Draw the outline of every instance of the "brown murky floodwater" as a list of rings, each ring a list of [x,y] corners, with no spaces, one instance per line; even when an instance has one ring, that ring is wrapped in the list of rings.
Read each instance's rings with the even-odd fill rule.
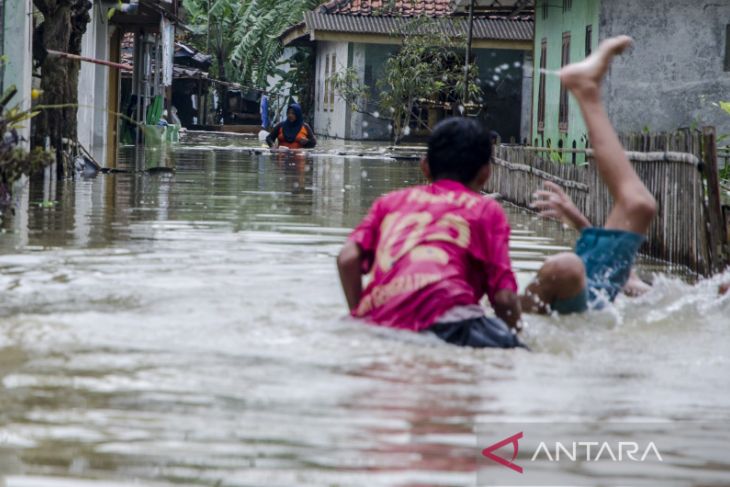
[[[475,351],[450,347],[423,336],[377,329],[347,319],[333,261],[344,238],[380,193],[421,181],[415,162],[338,156],[336,150],[310,159],[249,154],[232,138],[195,136],[167,153],[147,154],[147,166],[163,162],[177,168],[174,174],[120,174],[51,183],[33,181],[20,197],[15,215],[3,214],[0,239],[0,486],[192,485],[201,486],[380,486],[475,485],[478,444],[473,430],[476,424],[503,421],[703,421],[715,425],[730,446],[730,298],[716,299],[714,280],[691,285],[662,265],[643,262],[642,273],[656,282],[653,292],[638,300],[623,299],[607,312],[572,318],[528,318],[527,340],[534,352]],[[508,209],[513,226],[512,256],[523,287],[547,255],[569,248],[575,236],[554,223],[539,221],[522,210]],[[656,472],[657,485],[730,485],[727,449],[702,464],[677,461],[669,471]],[[126,151],[119,165],[127,167],[142,164]]]

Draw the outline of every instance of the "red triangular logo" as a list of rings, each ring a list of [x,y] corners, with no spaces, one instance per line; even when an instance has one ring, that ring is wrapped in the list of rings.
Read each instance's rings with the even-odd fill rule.
[[[518,441],[523,438],[523,431],[488,447],[482,451],[482,455],[487,458],[521,474],[523,473],[523,468],[513,463],[517,456],[519,451],[519,446]],[[507,460],[494,454],[493,452],[509,444],[513,444],[513,455],[511,460]]]

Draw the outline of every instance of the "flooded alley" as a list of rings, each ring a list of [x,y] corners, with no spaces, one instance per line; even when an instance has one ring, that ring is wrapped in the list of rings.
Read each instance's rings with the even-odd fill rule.
[[[181,144],[146,156],[175,169],[174,173],[118,173],[45,184],[32,180],[25,204],[1,218],[0,250],[0,486],[192,485],[197,486],[453,486],[474,484],[478,450],[474,425],[497,421],[698,421],[720,426],[721,440],[727,445],[730,378],[730,297],[716,298],[717,279],[694,283],[690,275],[655,262],[643,261],[639,272],[656,283],[650,294],[633,301],[623,298],[610,311],[566,318],[527,318],[526,341],[534,351],[471,350],[449,346],[428,336],[369,327],[347,318],[334,261],[342,242],[376,197],[390,190],[423,182],[416,162],[373,157],[339,157],[337,147],[323,145],[323,154],[312,157],[250,153],[245,139],[194,134]],[[508,206],[513,232],[511,255],[523,288],[547,255],[571,248],[575,233]],[[729,485],[730,461],[725,450],[714,450],[701,470],[680,456],[669,456],[672,467],[657,473],[660,485]],[[123,147],[119,167],[140,169],[140,156]],[[583,482],[597,474],[588,468],[579,472]]]

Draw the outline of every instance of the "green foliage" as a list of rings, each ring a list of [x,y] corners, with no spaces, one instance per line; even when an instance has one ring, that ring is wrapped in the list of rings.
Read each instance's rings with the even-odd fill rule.
[[[401,33],[403,41],[400,50],[386,61],[383,75],[377,82],[379,97],[377,103],[382,113],[388,114],[393,126],[394,142],[398,142],[408,133],[413,117],[413,107],[419,104],[426,104],[431,107],[438,106],[461,114],[470,101],[480,96],[481,90],[478,83],[478,68],[472,63],[468,69],[469,85],[466,94],[464,83],[465,73],[463,52],[467,42],[463,37],[454,38],[445,34],[437,20],[425,17],[419,17],[406,24]],[[358,73],[350,69],[336,74],[332,80],[336,91],[352,106],[358,107],[358,111],[368,113],[370,87],[360,82]],[[425,128],[429,128],[423,121],[416,119]]]
[[[375,114],[365,111],[368,104],[368,98],[370,91],[370,87],[363,82],[357,70],[351,67],[349,67],[337,72],[331,77],[327,81],[331,83],[334,90],[350,106],[352,110],[367,113],[372,116]]]
[[[724,111],[729,114],[730,114],[730,102],[720,101],[718,104],[719,107]]]
[[[37,149],[30,153],[18,147],[20,140],[16,130],[39,113],[21,109],[19,105],[5,108],[18,91],[15,86],[11,86],[0,98],[0,109],[2,113],[0,117],[0,199],[7,197],[14,182],[24,175],[28,175],[41,169],[51,162],[51,156],[41,149]]]
[[[312,117],[315,104],[315,56],[313,50],[308,48],[298,48],[295,54],[285,61],[288,71],[278,67],[272,74],[280,79],[272,88],[274,94],[288,92],[300,103],[308,118]],[[279,96],[273,96],[271,107],[276,114],[291,101]]]
[[[278,64],[283,48],[278,38],[285,29],[296,24],[302,20],[304,12],[317,6],[318,0],[184,0],[183,4],[188,14],[188,22],[192,32],[192,42],[200,49],[215,55],[217,61],[216,74],[219,78],[261,88],[265,87],[269,76],[276,73]]]

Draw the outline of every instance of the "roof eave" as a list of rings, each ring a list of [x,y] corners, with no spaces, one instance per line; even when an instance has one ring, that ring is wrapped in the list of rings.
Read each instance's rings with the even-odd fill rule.
[[[288,46],[300,41],[304,40],[310,33],[306,23],[304,21],[287,29],[280,34],[279,38],[283,46]]]

